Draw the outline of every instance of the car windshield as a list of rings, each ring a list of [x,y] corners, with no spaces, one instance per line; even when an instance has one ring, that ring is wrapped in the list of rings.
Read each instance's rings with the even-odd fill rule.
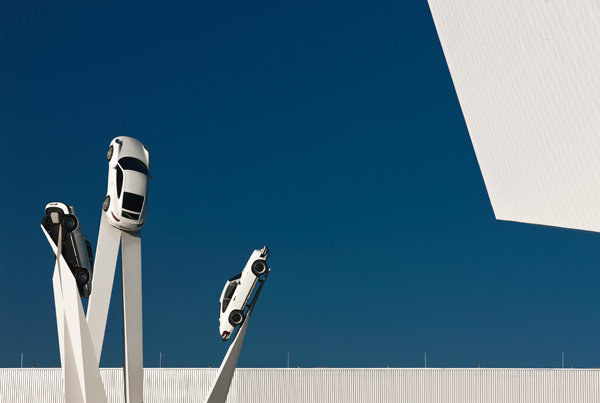
[[[228,281],[231,282],[241,278],[241,273],[240,273],[235,276],[229,279]]]
[[[141,173],[145,175],[148,175],[148,169],[145,164],[144,164],[140,161],[137,159],[130,157],[124,157],[119,160],[119,165],[125,170],[133,170]]]
[[[142,209],[144,201],[144,197],[140,195],[135,194],[126,192],[124,192],[123,198],[123,202],[122,207],[125,209],[140,213]]]
[[[229,304],[237,286],[237,283],[229,283],[229,284],[225,292],[222,305],[222,312],[225,312]]]

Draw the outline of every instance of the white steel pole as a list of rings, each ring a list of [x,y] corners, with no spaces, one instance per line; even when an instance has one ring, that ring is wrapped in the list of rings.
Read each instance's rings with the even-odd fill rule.
[[[122,232],[121,241],[122,280],[123,314],[124,367],[125,403],[143,403],[143,340],[142,299],[142,275],[141,252],[141,232],[137,231],[132,233]]]
[[[87,313],[87,320],[97,360],[100,362],[102,348],[114,279],[114,277],[121,239],[121,231],[110,225],[103,211],[101,215],[101,220],[96,251],[96,256],[94,264],[94,273],[92,281],[93,291],[89,299]]]
[[[56,260],[53,283],[61,359],[62,374],[65,398],[65,403],[103,403],[107,401],[100,374],[96,357],[93,351],[93,344],[86,320],[75,280],[62,254],[62,226],[59,227],[58,246],[54,243],[42,225],[42,229],[56,256]]]
[[[262,289],[270,272],[270,268],[263,279],[261,284],[258,289],[246,314],[245,320],[238,330],[224,358],[218,371],[217,378],[212,385],[203,403],[225,403],[238,361],[246,331],[251,315],[260,295]]]

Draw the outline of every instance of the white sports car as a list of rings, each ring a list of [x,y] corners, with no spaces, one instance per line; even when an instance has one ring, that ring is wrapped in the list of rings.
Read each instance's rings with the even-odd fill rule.
[[[242,272],[227,281],[220,297],[220,307],[219,330],[223,341],[226,341],[231,335],[235,328],[244,322],[246,305],[254,289],[259,278],[269,270],[267,264],[269,253],[267,245],[261,250],[255,250],[246,264]]]
[[[148,191],[150,155],[146,146],[134,138],[121,136],[112,140],[108,150],[107,157],[109,164],[108,186],[107,195],[103,204],[103,208],[111,225],[121,230],[128,231],[138,231],[144,224],[148,214],[148,204],[147,199]]]
[[[62,242],[62,254],[75,278],[79,293],[81,298],[88,298],[92,290],[92,280],[94,260],[93,250],[89,241],[83,234],[75,208],[60,202],[54,202],[46,205],[45,211],[45,215],[42,220],[42,224],[45,230],[49,232],[51,238],[58,247],[59,228],[61,225],[63,229]],[[52,213],[57,213],[58,217],[55,223],[52,218]]]

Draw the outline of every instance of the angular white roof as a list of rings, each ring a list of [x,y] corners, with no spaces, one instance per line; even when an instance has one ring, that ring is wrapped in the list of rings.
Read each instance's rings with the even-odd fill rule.
[[[555,226],[600,232],[600,9],[596,2],[589,0],[506,0],[500,1],[428,0],[431,11],[490,198],[497,219]]]

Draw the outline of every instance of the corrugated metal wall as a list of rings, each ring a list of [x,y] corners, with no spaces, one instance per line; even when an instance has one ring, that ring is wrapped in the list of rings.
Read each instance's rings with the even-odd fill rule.
[[[301,403],[312,402],[335,403],[368,402],[447,403],[470,402],[551,403],[600,402],[600,369],[437,369],[238,369],[235,374],[227,403]],[[218,369],[154,369],[144,369],[145,403],[184,402],[202,402]],[[39,402],[63,402],[60,369],[0,369],[0,403]],[[122,369],[102,369],[101,371],[108,399],[110,403],[124,402]]]

